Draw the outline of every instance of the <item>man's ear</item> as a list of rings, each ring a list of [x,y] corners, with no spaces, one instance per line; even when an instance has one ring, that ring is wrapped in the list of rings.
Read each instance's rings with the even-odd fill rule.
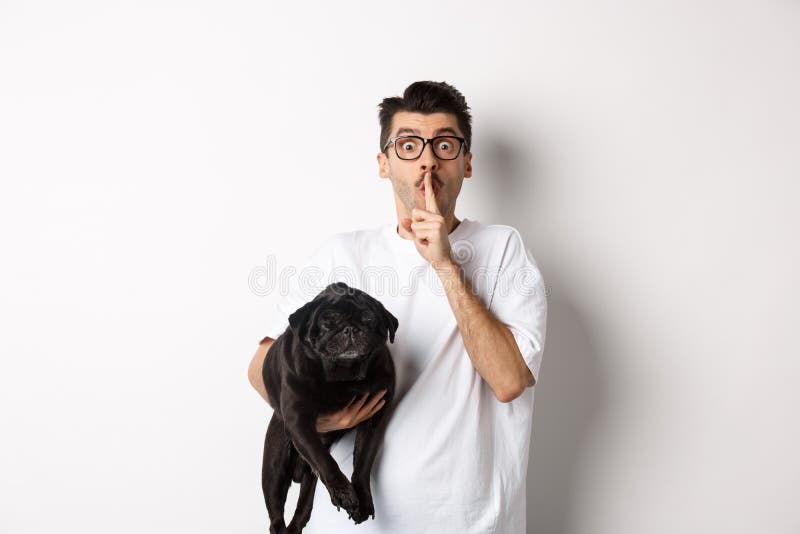
[[[379,174],[381,178],[390,178],[389,169],[389,165],[388,158],[385,153],[382,152],[377,155],[377,160],[379,167]]]
[[[464,178],[468,178],[472,176],[472,164],[471,166],[472,153],[468,151],[465,155],[465,169]]]

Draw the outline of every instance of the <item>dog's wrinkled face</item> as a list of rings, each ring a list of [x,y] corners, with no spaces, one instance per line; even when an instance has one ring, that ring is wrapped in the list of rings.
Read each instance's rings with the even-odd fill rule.
[[[333,381],[364,380],[371,357],[379,346],[385,345],[388,337],[392,343],[399,322],[380,302],[364,292],[340,282],[328,286],[310,302],[299,309],[289,317],[290,326],[299,339],[312,349],[313,355],[321,360],[327,380]]]

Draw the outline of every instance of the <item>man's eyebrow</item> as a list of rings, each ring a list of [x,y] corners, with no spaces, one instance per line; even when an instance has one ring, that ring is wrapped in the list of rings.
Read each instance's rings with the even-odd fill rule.
[[[439,129],[434,132],[434,137],[440,135],[445,134],[449,134],[457,136],[458,132],[450,127],[445,127]],[[416,135],[420,135],[418,130],[406,127],[398,129],[395,135],[410,134]]]

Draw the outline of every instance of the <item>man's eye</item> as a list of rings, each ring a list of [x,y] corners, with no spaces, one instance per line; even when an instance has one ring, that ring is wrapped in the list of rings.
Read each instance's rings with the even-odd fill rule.
[[[406,151],[410,151],[414,150],[415,146],[414,143],[408,142],[401,144],[401,148]]]
[[[445,151],[451,150],[452,148],[451,144],[448,142],[441,142],[439,145],[439,149]]]

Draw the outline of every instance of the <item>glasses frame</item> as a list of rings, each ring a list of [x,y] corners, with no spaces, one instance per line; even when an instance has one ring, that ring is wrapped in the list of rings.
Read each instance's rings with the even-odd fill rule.
[[[394,144],[395,153],[400,160],[407,161],[413,161],[420,158],[424,152],[426,145],[430,144],[434,156],[438,159],[446,161],[451,161],[457,159],[460,154],[462,149],[466,146],[466,140],[465,138],[452,135],[446,135],[436,136],[432,138],[424,138],[420,136],[412,135],[402,135],[391,137],[383,147],[384,152],[390,144]],[[396,143],[398,139],[412,138],[417,139],[423,142],[422,148],[419,155],[414,158],[404,158],[398,153]],[[456,154],[453,158],[443,158],[439,157],[434,148],[433,142],[441,138],[446,138],[457,139],[460,143],[459,148]],[[464,152],[468,152],[468,148]]]

